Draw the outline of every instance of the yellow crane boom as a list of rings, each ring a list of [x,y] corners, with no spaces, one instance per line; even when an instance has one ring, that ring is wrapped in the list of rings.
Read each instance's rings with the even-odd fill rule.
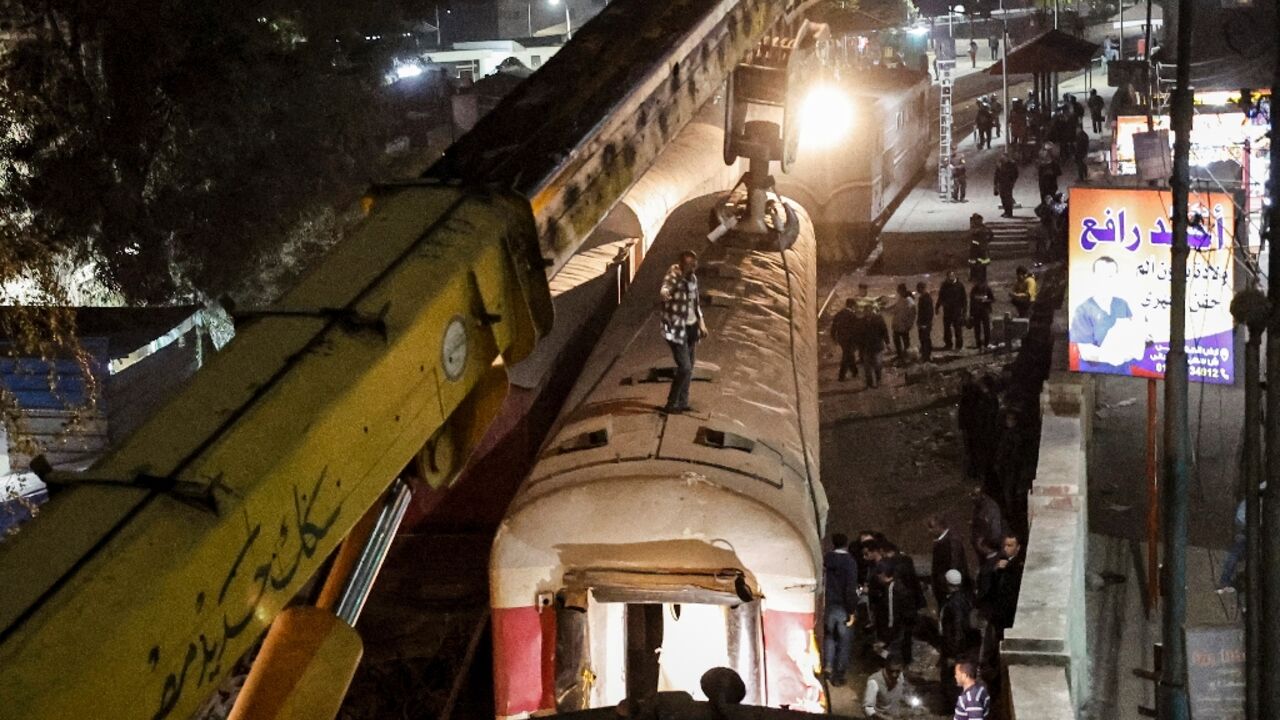
[[[493,415],[506,388],[505,367],[525,357],[552,322],[546,272],[560,267],[749,52],[791,37],[806,0],[614,0],[563,50],[460,140],[420,183],[386,188],[360,230],[335,248],[295,290],[239,328],[236,339],[197,374],[181,394],[83,476],[49,479],[56,489],[40,518],[0,548],[0,666],[4,672],[0,719],[185,718],[205,699],[416,455],[422,468],[447,474]],[[462,188],[503,188],[501,193]]]
[[[506,386],[501,366],[524,358],[550,322],[550,302],[529,205],[521,199],[425,184],[388,190],[360,229],[280,302],[241,328],[232,344],[209,363],[180,395],[88,473],[57,493],[40,518],[0,549],[0,665],[5,671],[1,718],[188,717],[380,495],[468,397]]]

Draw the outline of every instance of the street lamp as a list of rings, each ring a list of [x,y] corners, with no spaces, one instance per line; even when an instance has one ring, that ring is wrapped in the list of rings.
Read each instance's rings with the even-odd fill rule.
[[[566,39],[571,39],[572,35],[572,31],[570,13],[568,2],[564,3],[566,26]],[[549,0],[550,6],[558,6],[561,4],[561,0]]]

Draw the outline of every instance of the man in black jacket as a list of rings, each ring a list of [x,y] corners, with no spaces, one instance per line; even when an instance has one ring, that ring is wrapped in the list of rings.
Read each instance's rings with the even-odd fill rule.
[[[1005,533],[1000,560],[996,562],[995,593],[992,622],[1001,630],[1009,629],[1014,624],[1025,560],[1019,538],[1014,533]]]
[[[954,705],[959,689],[954,680],[953,666],[960,658],[968,656],[978,645],[977,633],[972,621],[973,602],[969,592],[962,587],[961,571],[953,569],[945,574],[945,599],[939,608],[939,645],[940,681],[948,706]]]
[[[930,362],[932,347],[931,337],[935,311],[934,302],[932,297],[927,290],[925,283],[921,282],[916,284],[917,294],[917,315],[916,320],[920,350],[920,358],[922,362]]]
[[[936,305],[942,313],[944,349],[949,350],[953,349],[953,334],[955,348],[963,348],[963,330],[966,314],[967,293],[962,282],[958,280],[954,271],[948,271],[946,278],[940,287]]]
[[[1000,197],[1003,212],[1001,217],[1012,218],[1015,202],[1013,193],[1019,174],[1018,165],[1006,150],[1001,156],[996,165],[994,176],[994,193]]]
[[[852,628],[858,597],[858,567],[848,549],[849,539],[842,533],[832,535],[833,549],[824,555],[825,608],[824,614],[823,661],[824,672],[834,686],[844,685],[849,662]]]
[[[941,609],[950,591],[945,578],[950,571],[956,571],[960,578],[960,584],[967,589],[971,586],[969,568],[963,539],[953,532],[944,520],[936,515],[931,515],[925,523],[933,541],[930,574],[932,591],[938,608]]]
[[[834,316],[831,326],[831,334],[833,341],[841,348],[841,358],[838,376],[838,381],[844,381],[847,373],[851,373],[856,377],[858,373],[855,342],[858,321],[855,309],[857,302],[855,298],[847,298],[845,307]]]
[[[885,653],[899,656],[905,665],[910,665],[912,654],[912,634],[916,612],[915,601],[911,592],[895,574],[895,564],[885,559],[878,565],[875,572],[877,578],[883,589],[883,601],[878,607],[877,627],[880,640],[883,644]]]
[[[985,350],[991,342],[991,322],[992,308],[995,299],[994,294],[990,287],[986,282],[984,269],[984,277],[976,281],[969,292],[970,308],[970,319],[972,323],[976,350]]]

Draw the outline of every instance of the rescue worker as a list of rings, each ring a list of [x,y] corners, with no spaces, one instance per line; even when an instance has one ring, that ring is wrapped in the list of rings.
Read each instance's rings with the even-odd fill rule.
[[[991,262],[989,251],[989,246],[994,236],[992,232],[985,224],[981,215],[974,213],[970,218],[970,243],[968,263],[969,267],[969,277],[971,281],[985,281],[987,277],[987,269]]]
[[[1033,304],[1037,295],[1037,285],[1035,277],[1023,266],[1018,266],[1015,271],[1015,284],[1010,296],[1012,302],[1019,318],[1028,318]]]
[[[994,122],[990,105],[984,97],[978,101],[976,118],[975,123],[977,134],[976,145],[978,149],[990,148],[992,136],[992,129]]]
[[[696,343],[708,335],[701,306],[696,271],[698,264],[697,254],[692,250],[685,250],[680,256],[678,263],[672,265],[666,273],[660,291],[662,306],[662,332],[671,349],[676,368],[666,405],[662,410],[667,413],[678,414],[689,410],[689,392],[695,361]]]
[[[1012,218],[1015,204],[1013,193],[1019,173],[1017,164],[1006,150],[998,160],[994,175],[994,193],[1000,197],[1001,206],[1003,211],[1001,217]]]
[[[856,298],[847,298],[845,307],[838,312],[832,320],[831,329],[831,335],[833,340],[841,350],[841,357],[838,377],[838,381],[844,381],[847,373],[851,373],[856,377],[858,373],[855,344],[856,328],[858,321],[855,310],[857,303]]]

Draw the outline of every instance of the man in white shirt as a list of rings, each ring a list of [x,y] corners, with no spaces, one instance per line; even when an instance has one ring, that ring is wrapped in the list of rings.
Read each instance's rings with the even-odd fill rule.
[[[879,718],[885,720],[893,720],[897,718],[904,718],[916,698],[914,690],[903,675],[901,661],[892,656],[883,668],[870,676],[867,681],[864,696],[864,714],[866,718]]]

